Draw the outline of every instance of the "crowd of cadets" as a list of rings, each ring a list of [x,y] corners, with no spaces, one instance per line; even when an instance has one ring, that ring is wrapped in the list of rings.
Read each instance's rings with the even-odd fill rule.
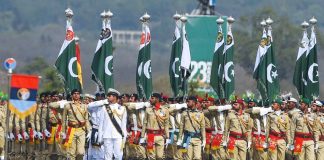
[[[260,160],[277,160],[290,159],[324,160],[324,107],[321,101],[304,99],[297,100],[293,97],[275,100],[262,105],[255,99],[247,97],[243,99],[237,98],[227,102],[209,97],[202,98],[193,96],[185,98],[168,98],[157,93],[153,94],[148,102],[140,102],[136,94],[121,94],[116,90],[110,89],[107,95],[98,93],[94,96],[86,94],[81,96],[79,90],[73,90],[66,100],[58,92],[40,93],[36,112],[23,119],[18,119],[15,114],[9,114],[9,127],[6,134],[4,130],[6,115],[7,99],[1,97],[0,110],[0,144],[1,160],[7,150],[8,159],[109,159],[205,159],[224,160],[228,159],[243,160],[247,159]],[[5,135],[8,139],[8,144],[5,150]]]

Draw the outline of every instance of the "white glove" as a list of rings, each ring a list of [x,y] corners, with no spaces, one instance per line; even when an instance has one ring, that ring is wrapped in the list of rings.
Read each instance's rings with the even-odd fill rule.
[[[318,143],[315,143],[314,148],[317,153],[319,147]]]
[[[204,150],[204,149],[206,145],[206,141],[204,139],[201,146],[203,150]]]
[[[69,101],[65,100],[60,100],[62,101],[58,101],[58,102],[60,106],[60,108],[62,108],[63,109],[65,105],[66,104],[71,103]]]
[[[139,103],[135,103],[135,108],[136,110],[141,109],[145,107],[146,107],[145,104],[147,102],[137,102]]]
[[[20,134],[18,134],[17,137],[18,141],[22,141],[23,139],[22,135]]]
[[[292,150],[290,151],[294,150],[294,145],[290,144],[287,144],[287,150]]]
[[[225,105],[221,106],[218,106],[217,109],[218,112],[222,112],[223,111],[232,109],[232,105]]]
[[[86,136],[87,143],[88,142],[89,142],[91,138],[91,131],[89,131]]]
[[[149,102],[144,102],[144,106],[147,108],[151,106],[151,103]]]
[[[264,143],[263,146],[263,148],[266,148],[264,149],[268,148],[268,143]]]
[[[177,146],[181,146],[182,145],[182,141],[180,140],[178,140],[176,144]]]
[[[222,144],[221,145],[225,147],[227,147],[227,142],[222,142]]]
[[[23,132],[23,136],[25,140],[29,140],[29,136],[27,132],[25,132],[27,131]]]
[[[13,133],[11,132],[9,135],[9,139],[12,141],[16,140],[15,139],[15,137]]]
[[[66,134],[62,132],[61,133],[60,135],[62,139],[66,139]]]
[[[247,144],[247,149],[249,150],[251,148],[251,144],[250,140]]]
[[[105,100],[101,100],[103,104],[104,105],[108,105],[109,103],[108,99],[103,99]]]
[[[167,148],[170,143],[171,145],[171,139],[166,139],[165,147]]]
[[[140,137],[139,144],[144,144],[145,142],[145,138],[141,138]]]
[[[46,137],[49,138],[51,137],[51,133],[46,129],[44,131]]]
[[[260,108],[260,116],[262,116],[274,111],[272,109],[271,107],[268,108]]]
[[[38,139],[41,140],[44,138],[42,133],[41,132],[37,132]]]

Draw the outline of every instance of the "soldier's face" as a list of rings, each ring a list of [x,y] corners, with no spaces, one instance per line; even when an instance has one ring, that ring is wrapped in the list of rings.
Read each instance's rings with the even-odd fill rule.
[[[255,102],[249,102],[248,105],[249,109],[250,108],[255,106]]]
[[[51,101],[54,102],[59,101],[59,99],[58,95],[54,95],[51,97]]]
[[[317,112],[318,111],[318,107],[314,104],[312,104],[311,108],[313,112]]]
[[[192,109],[194,109],[196,104],[194,100],[188,100],[187,102],[187,106]]]
[[[79,92],[75,92],[72,94],[72,98],[75,102],[76,101],[80,100],[80,93]]]
[[[158,101],[158,98],[151,96],[150,101],[151,105],[155,105]]]
[[[275,110],[275,111],[280,109],[280,105],[277,103],[273,103],[272,105],[272,109]]]
[[[129,102],[129,98],[125,96],[122,97],[122,102],[124,103]]]
[[[108,97],[107,97],[109,102],[114,103],[118,102],[117,101],[117,96],[113,95],[108,95]]]
[[[300,105],[300,109],[303,110],[307,109],[308,107],[309,106],[305,103],[301,103]]]
[[[130,97],[129,101],[132,102],[136,102],[136,98],[133,96],[131,97]]]
[[[237,103],[234,103],[233,105],[233,109],[236,110],[242,109],[241,108],[241,104]]]
[[[290,110],[295,108],[296,106],[295,102],[288,102],[288,109],[290,109]]]

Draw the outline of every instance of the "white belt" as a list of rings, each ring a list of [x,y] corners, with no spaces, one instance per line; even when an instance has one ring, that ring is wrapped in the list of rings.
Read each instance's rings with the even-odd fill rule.
[[[253,132],[254,134],[259,135],[265,135],[265,132],[260,132],[260,134],[257,132]]]
[[[179,129],[173,129],[175,130],[171,129],[173,130],[169,130],[169,132],[179,132]]]
[[[134,131],[141,131],[143,130],[138,128],[136,129],[133,127],[131,127],[131,130]]]

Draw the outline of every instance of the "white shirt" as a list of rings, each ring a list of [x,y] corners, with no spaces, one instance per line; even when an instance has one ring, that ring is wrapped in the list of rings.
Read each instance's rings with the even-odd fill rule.
[[[114,104],[110,104],[109,106],[114,114],[112,115],[114,116],[124,135],[124,139],[126,139],[127,133],[126,127],[127,121],[127,112],[124,106],[118,105],[120,104],[116,103]],[[122,138],[122,136],[117,130],[113,124],[106,110],[105,114],[106,114],[104,131],[103,138]]]

